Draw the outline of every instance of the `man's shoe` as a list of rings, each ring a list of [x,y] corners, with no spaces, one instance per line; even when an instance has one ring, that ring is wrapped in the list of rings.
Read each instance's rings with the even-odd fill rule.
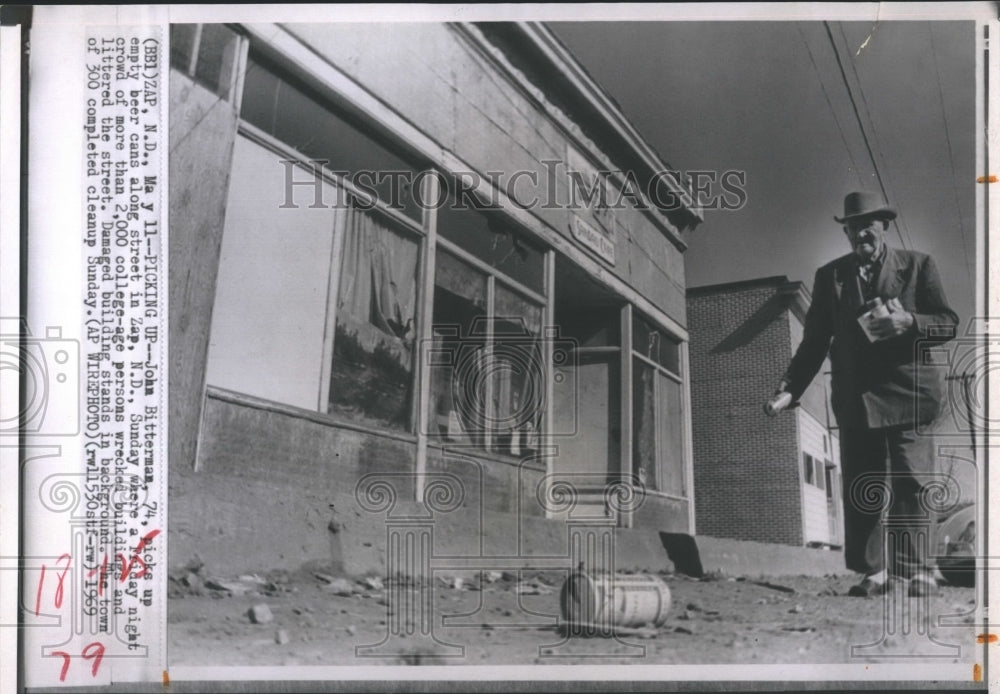
[[[848,595],[854,597],[874,597],[882,595],[888,591],[888,581],[877,582],[872,580],[867,576],[862,582],[851,587],[848,592]]]
[[[935,595],[939,594],[937,583],[931,575],[927,574],[917,574],[909,580],[908,597],[922,597]]]

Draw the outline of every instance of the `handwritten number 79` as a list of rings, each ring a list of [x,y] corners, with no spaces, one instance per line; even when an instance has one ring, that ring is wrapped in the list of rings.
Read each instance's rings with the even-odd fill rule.
[[[91,669],[92,677],[96,677],[105,652],[105,648],[101,642],[94,642],[85,646],[80,656],[85,660],[92,660],[93,662]],[[62,656],[63,662],[59,679],[64,682],[71,662],[71,657],[68,653],[61,651],[53,651],[53,656]]]

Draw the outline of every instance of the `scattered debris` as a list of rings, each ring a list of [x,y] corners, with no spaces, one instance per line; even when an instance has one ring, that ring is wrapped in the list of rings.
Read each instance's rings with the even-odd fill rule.
[[[275,636],[275,642],[280,645],[284,645],[290,642],[290,637],[288,631],[284,629],[277,629]]]
[[[495,583],[503,578],[503,573],[498,571],[487,571],[482,574],[483,576],[483,580],[488,583]]]
[[[313,576],[318,580],[324,583],[328,584],[332,584],[337,579],[334,577],[327,574],[319,573],[314,573]]]
[[[522,595],[542,595],[551,594],[553,591],[537,584],[532,583],[528,584],[522,583],[516,586],[515,593]]]
[[[797,593],[795,589],[791,587],[775,584],[765,581],[750,581],[754,584],[763,587],[778,591],[792,594]]]
[[[805,609],[799,604],[797,604],[788,610],[789,613],[794,614],[801,614]]]
[[[253,587],[247,585],[241,582],[235,581],[223,581],[216,579],[207,579],[204,584],[206,588],[216,591],[220,591],[229,593],[233,595],[242,596],[247,594],[254,590]]]
[[[678,625],[673,627],[673,633],[692,635],[694,634],[693,626],[686,626]]]
[[[660,632],[656,627],[647,624],[639,627],[633,627],[585,622],[578,622],[574,623],[564,623],[559,626],[563,632],[576,636],[594,636],[599,637],[632,636],[645,639],[656,638]],[[552,627],[546,626],[538,629],[549,629]],[[674,627],[676,631],[685,627]],[[686,633],[694,633],[689,631]]]
[[[248,574],[246,575],[240,575],[237,580],[244,583],[260,585],[261,586],[267,585],[270,582],[254,574]]]
[[[328,584],[324,586],[324,589],[338,596],[351,596],[356,592],[355,585],[351,582],[342,578],[336,578],[331,580]]]
[[[266,624],[273,621],[273,615],[269,607],[265,604],[261,603],[253,606],[249,609],[248,614],[251,622],[257,624]]]
[[[196,595],[200,595],[204,586],[204,582],[195,572],[189,572],[181,579],[181,583],[187,587],[192,594]]]
[[[351,625],[347,626],[346,631],[349,635],[353,635],[357,632],[355,625],[351,624]]]
[[[377,576],[373,576],[365,579],[364,583],[370,590],[380,591],[384,589],[384,585],[382,579]]]
[[[693,612],[700,612],[704,609],[697,603],[693,602],[689,602],[686,609]]]

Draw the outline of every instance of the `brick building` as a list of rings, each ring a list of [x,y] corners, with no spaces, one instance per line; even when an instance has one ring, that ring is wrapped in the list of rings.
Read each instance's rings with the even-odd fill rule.
[[[371,571],[386,553],[384,518],[357,486],[374,474],[389,480],[395,505],[429,502],[433,482],[453,483],[458,507],[433,531],[447,552],[512,557],[533,552],[547,529],[562,523],[558,482],[572,483],[582,505],[626,528],[692,533],[694,526],[683,253],[701,215],[688,190],[661,172],[669,170],[551,32],[539,24],[390,24],[174,25],[171,30],[170,119],[170,548],[173,562],[197,554],[235,571],[329,559],[331,520],[353,536],[351,566]],[[622,510],[616,504],[639,480],[644,494],[641,507]],[[653,190],[669,207],[642,204]]]
[[[802,398],[800,407],[770,419],[763,412],[763,402],[772,393],[802,337],[804,317],[811,297],[803,284],[781,276],[688,289],[696,515],[699,534],[780,544],[840,547],[843,541],[842,494],[838,439],[828,403],[829,366],[827,361]]]

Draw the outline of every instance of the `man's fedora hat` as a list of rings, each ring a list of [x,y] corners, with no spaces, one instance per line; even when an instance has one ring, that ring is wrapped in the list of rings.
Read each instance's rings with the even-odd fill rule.
[[[880,194],[872,192],[851,192],[844,199],[844,217],[834,217],[835,221],[842,224],[852,219],[868,217],[890,220],[894,219],[897,215],[895,208],[887,204]]]

